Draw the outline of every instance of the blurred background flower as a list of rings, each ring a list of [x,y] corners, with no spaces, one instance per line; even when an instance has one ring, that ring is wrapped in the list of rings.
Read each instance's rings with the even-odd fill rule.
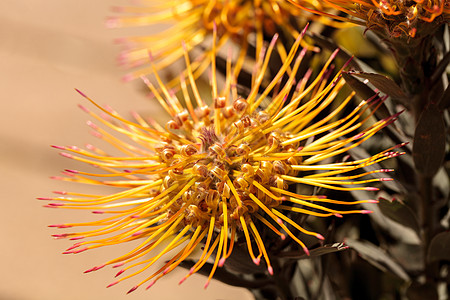
[[[286,58],[287,52],[301,30],[308,21],[319,19],[325,24],[343,27],[348,27],[346,23],[341,23],[298,9],[288,1],[272,0],[220,0],[216,1],[198,0],[177,0],[163,1],[134,1],[132,6],[119,6],[114,9],[118,15],[108,19],[107,26],[112,28],[121,27],[143,27],[140,35],[126,36],[115,40],[123,46],[123,50],[118,59],[120,64],[135,69],[123,77],[127,81],[152,72],[148,62],[148,51],[152,52],[156,70],[161,70],[171,65],[182,57],[182,49],[178,46],[184,41],[188,49],[197,49],[193,52],[195,60],[192,65],[196,77],[203,72],[209,64],[210,40],[214,25],[216,24],[219,39],[216,50],[226,49],[232,44],[237,57],[234,71],[235,75],[239,73],[246,56],[258,59],[264,41],[268,41],[276,32],[280,36],[276,44],[276,49],[282,61]],[[157,24],[162,24],[166,28],[157,34],[150,29]]]

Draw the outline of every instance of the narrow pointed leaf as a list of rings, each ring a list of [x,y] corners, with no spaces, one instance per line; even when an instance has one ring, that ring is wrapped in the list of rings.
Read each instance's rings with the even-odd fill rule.
[[[395,99],[403,100],[402,103],[406,100],[407,96],[397,84],[393,80],[386,76],[374,73],[359,72],[355,72],[351,75],[361,78],[366,79],[374,86],[381,91]]]
[[[403,203],[398,200],[393,200],[391,201],[383,198],[379,198],[379,206],[383,214],[393,220],[416,231],[418,234],[420,231],[420,227],[417,219],[412,210]]]
[[[365,100],[369,99],[377,93],[371,89],[368,85],[355,78],[351,72],[345,72],[341,74],[345,80],[350,87],[355,91],[360,98]],[[375,113],[376,117],[381,120],[391,116],[391,114],[388,109],[383,102]],[[377,96],[375,100],[377,100],[381,97]]]
[[[413,148],[413,158],[417,170],[426,176],[433,176],[441,166],[445,155],[445,123],[442,112],[434,105],[430,105],[421,115],[416,128],[415,132]]]
[[[399,264],[392,259],[385,251],[373,244],[367,241],[360,241],[352,239],[347,239],[346,243],[349,247],[357,251],[360,256],[374,266],[378,268],[383,271],[389,271],[396,275],[405,281],[409,281],[410,279],[408,275]]]

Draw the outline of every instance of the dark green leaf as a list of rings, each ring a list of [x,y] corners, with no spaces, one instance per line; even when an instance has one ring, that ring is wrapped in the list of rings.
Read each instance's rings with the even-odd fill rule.
[[[354,77],[352,73],[345,73],[345,72],[341,74],[345,80],[350,87],[354,90],[361,99],[367,100],[375,96],[374,102],[380,99],[380,98],[370,87]],[[380,120],[392,116],[385,104],[381,102],[381,104],[375,113],[376,117]]]
[[[432,239],[432,240],[429,247],[428,254],[427,258],[429,262],[431,262],[443,260],[450,261],[450,232],[443,232],[438,234]]]
[[[358,252],[361,257],[376,267],[383,271],[389,271],[396,275],[405,281],[409,281],[409,276],[398,263],[393,260],[385,251],[373,244],[367,241],[360,241],[352,239],[349,239],[345,242],[348,246]]]
[[[355,72],[351,75],[361,78],[369,80],[370,83],[378,89],[393,98],[401,100],[406,100],[407,97],[400,87],[390,78],[379,74],[373,73],[359,72]]]
[[[377,94],[371,89],[371,88],[353,76],[353,72],[344,72],[342,75],[347,83],[357,94],[360,98],[364,99],[368,99],[372,97]]]
[[[348,249],[348,245],[347,247],[344,243],[335,243],[333,244],[329,244],[310,250],[310,256],[306,255],[303,251],[289,251],[283,252],[278,255],[279,257],[295,259],[306,259],[321,256],[325,254],[341,251]]]
[[[442,112],[434,105],[430,105],[421,115],[416,128],[415,132],[413,148],[413,157],[416,169],[426,176],[433,176],[441,166],[445,155],[445,124]]]
[[[393,220],[403,225],[411,228],[417,232],[420,232],[420,227],[416,217],[413,211],[403,203],[398,200],[394,200],[390,201],[384,198],[380,198],[379,206],[383,214]]]

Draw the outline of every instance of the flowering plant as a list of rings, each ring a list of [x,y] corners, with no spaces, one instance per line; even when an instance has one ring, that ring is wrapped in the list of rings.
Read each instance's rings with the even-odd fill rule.
[[[376,299],[385,294],[402,294],[412,299],[431,299],[449,294],[443,288],[449,259],[448,211],[448,168],[446,156],[449,97],[448,1],[268,1],[178,1],[114,9],[117,13],[134,15],[111,17],[106,24],[112,27],[170,22],[169,28],[161,34],[121,39],[128,47],[119,59],[133,67],[146,66],[125,76],[128,81],[140,76],[153,97],[170,117],[167,122],[134,114],[134,122],[110,108],[101,106],[77,89],[101,113],[96,113],[85,106],[79,106],[96,121],[87,122],[97,137],[111,146],[108,151],[89,144],[85,149],[74,146],[55,146],[63,156],[96,167],[99,172],[69,169],[55,179],[112,188],[111,192],[96,194],[60,191],[58,196],[39,198],[50,201],[45,207],[90,210],[101,218],[92,222],[55,224],[50,227],[65,228],[87,226],[96,228],[54,234],[55,239],[66,238],[78,241],[63,253],[72,254],[96,248],[135,242],[130,251],[88,269],[87,273],[109,266],[120,269],[110,287],[124,280],[142,277],[128,292],[144,285],[148,288],[177,267],[189,269],[180,283],[196,272],[207,276],[205,287],[214,279],[251,290],[257,298],[266,299],[301,297],[315,299],[365,298]],[[339,36],[354,24],[366,27],[361,32],[361,41],[367,35],[364,46],[374,47],[378,41],[377,56],[393,58],[396,64],[391,74],[398,82],[369,68],[370,59],[360,60],[339,47]],[[352,274],[359,269],[381,282],[382,275],[369,265],[390,273],[395,280],[383,282],[382,289]],[[178,60],[184,60],[181,74],[165,82],[160,74]]]

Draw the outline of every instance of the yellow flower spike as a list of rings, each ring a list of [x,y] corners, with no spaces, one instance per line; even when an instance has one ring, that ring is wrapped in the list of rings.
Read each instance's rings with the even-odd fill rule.
[[[223,210],[222,208],[223,224],[223,228],[221,229],[223,234],[226,234],[226,237],[224,239],[223,244],[224,242],[222,258],[219,261],[218,266],[221,267],[224,265],[227,255],[228,234],[228,219],[227,204],[226,197],[224,197],[222,198],[222,202]]]
[[[100,107],[85,95],[80,93],[104,113],[97,114],[81,108],[100,123],[95,127],[102,142],[110,143],[115,153],[110,153],[90,145],[85,148],[55,146],[66,157],[101,169],[103,173],[67,170],[57,179],[108,187],[114,190],[109,194],[102,195],[60,191],[54,192],[59,196],[38,198],[51,201],[46,207],[91,210],[100,219],[90,222],[49,225],[60,228],[92,226],[97,228],[78,232],[55,234],[55,238],[82,239],[64,252],[68,254],[119,244],[139,242],[131,250],[85,272],[92,272],[107,266],[122,267],[117,276],[129,269],[130,274],[113,282],[109,286],[147,272],[166,255],[172,255],[163,266],[152,272],[130,290],[132,292],[146,282],[151,286],[186,260],[198,246],[203,245],[203,251],[182,282],[199,270],[213,257],[206,287],[219,267],[226,267],[238,238],[245,238],[249,255],[255,264],[264,264],[269,274],[273,272],[271,265],[271,243],[261,229],[265,227],[283,240],[287,235],[308,254],[308,248],[302,241],[302,235],[307,234],[322,239],[320,234],[308,230],[308,224],[300,226],[290,219],[295,213],[319,217],[340,217],[348,213],[363,214],[370,212],[356,208],[346,209],[329,208],[326,204],[353,206],[363,203],[377,203],[373,199],[349,202],[320,195],[305,195],[289,192],[289,186],[297,183],[337,190],[378,190],[363,184],[392,179],[388,178],[370,178],[371,174],[390,172],[390,168],[364,172],[363,168],[402,154],[391,151],[401,145],[392,147],[373,156],[353,161],[333,162],[329,158],[356,147],[396,119],[396,115],[371,124],[370,117],[380,104],[372,99],[365,101],[342,117],[342,112],[349,110],[354,93],[342,95],[344,82],[339,72],[331,79],[323,75],[331,72],[334,53],[319,74],[319,78],[310,80],[311,72],[306,73],[307,78],[299,80],[301,88],[294,81],[301,58],[308,50],[300,49],[301,35],[286,56],[286,60],[265,90],[261,86],[264,70],[275,43],[264,45],[259,59],[261,69],[255,69],[253,85],[248,95],[239,95],[235,86],[235,75],[229,58],[223,87],[216,82],[216,76],[210,76],[211,97],[200,97],[186,47],[183,51],[187,65],[186,78],[191,84],[181,81],[181,93],[175,97],[159,78],[155,86],[143,79],[172,119],[162,125],[134,114],[136,122],[128,121],[112,110]],[[262,107],[257,105],[261,98],[274,98],[272,103]],[[160,248],[164,240],[168,243]],[[363,125],[364,130],[357,131]]]
[[[220,257],[222,254],[222,249],[224,245],[224,240],[228,238],[228,234],[225,238],[225,234],[226,234],[223,230],[220,235],[220,237],[218,249],[215,254],[216,258],[215,256],[213,267],[204,286],[205,290],[207,288],[211,280],[218,265],[220,261]]]
[[[250,223],[250,227],[254,236],[259,249],[260,249],[260,256],[261,254],[264,258],[266,262],[267,268],[270,275],[273,275],[273,269],[270,263],[269,257],[265,248],[263,240],[262,240],[258,231],[255,225],[251,220]]]

